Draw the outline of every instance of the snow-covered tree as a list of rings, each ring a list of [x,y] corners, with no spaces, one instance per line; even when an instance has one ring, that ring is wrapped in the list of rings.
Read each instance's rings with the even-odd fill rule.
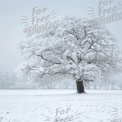
[[[83,83],[94,81],[99,78],[103,77],[104,75],[108,73],[109,74],[114,71],[118,64],[117,57],[115,58],[114,52],[117,48],[116,47],[116,40],[114,37],[104,26],[100,25],[94,21],[83,21],[80,19],[68,17],[62,19],[58,27],[52,28],[46,32],[41,34],[37,36],[32,39],[25,40],[20,42],[18,45],[20,51],[24,60],[24,61],[16,70],[17,74],[23,76],[23,75],[27,75],[31,80],[36,81],[40,80],[41,82],[41,78],[46,77],[50,75],[56,75],[69,74],[75,79],[77,87],[77,92],[79,93],[83,93],[84,91],[84,87]]]

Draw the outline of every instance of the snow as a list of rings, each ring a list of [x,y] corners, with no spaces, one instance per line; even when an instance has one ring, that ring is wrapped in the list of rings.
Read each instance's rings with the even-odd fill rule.
[[[76,90],[72,89],[70,90],[0,90],[0,122],[93,122],[111,122],[116,119],[121,120],[122,122],[122,91],[120,90],[86,90],[87,94],[78,94],[77,95]]]
[[[15,72],[19,77],[27,77],[29,81],[36,82],[34,81],[40,80],[43,76],[47,75],[64,74],[69,74],[76,80],[80,80],[85,82],[96,81],[96,80],[104,78],[104,76],[109,75],[114,72],[118,68],[118,64],[120,64],[120,62],[118,62],[118,56],[114,53],[117,49],[118,51],[116,39],[110,33],[105,26],[100,25],[99,23],[97,27],[92,24],[97,22],[85,21],[87,22],[81,21],[83,20],[79,18],[69,17],[65,17],[61,19],[59,26],[48,30],[45,32],[38,35],[34,38],[34,37],[30,40],[31,39],[26,39],[21,41],[17,44],[17,48],[19,51],[23,59],[23,61],[17,68]],[[113,47],[115,47],[114,49],[113,51]]]

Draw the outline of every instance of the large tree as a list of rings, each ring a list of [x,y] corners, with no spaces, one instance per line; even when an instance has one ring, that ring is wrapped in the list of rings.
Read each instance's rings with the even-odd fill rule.
[[[78,93],[83,93],[84,91],[84,83],[96,80],[96,79],[104,76],[104,74],[111,73],[117,66],[117,60],[115,60],[115,55],[114,51],[116,50],[116,40],[113,36],[104,26],[100,25],[94,21],[83,21],[80,19],[73,18],[69,17],[62,19],[58,27],[52,28],[45,32],[37,36],[36,36],[32,39],[25,40],[20,42],[19,44],[19,48],[25,61],[17,68],[17,73],[26,75],[25,74],[35,81],[44,77],[47,75],[68,74],[72,76],[75,79]]]

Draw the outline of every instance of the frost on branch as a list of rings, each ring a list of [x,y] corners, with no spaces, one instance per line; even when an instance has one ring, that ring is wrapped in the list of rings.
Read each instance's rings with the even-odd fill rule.
[[[116,68],[118,63],[117,60],[114,60],[115,56],[113,52],[117,49],[116,44],[116,40],[113,36],[105,27],[98,24],[95,27],[95,21],[83,21],[80,19],[72,18],[69,17],[62,19],[59,26],[55,28],[49,29],[46,33],[38,35],[38,36],[33,39],[22,41],[18,44],[19,49],[25,62],[20,65],[17,69],[17,74],[27,75],[29,77],[35,81],[42,78],[46,75],[52,75],[54,76],[58,74],[68,74],[72,76],[77,80],[78,78],[82,79],[82,81],[86,82],[93,81],[98,78],[103,77],[105,73],[106,74],[112,72]]]

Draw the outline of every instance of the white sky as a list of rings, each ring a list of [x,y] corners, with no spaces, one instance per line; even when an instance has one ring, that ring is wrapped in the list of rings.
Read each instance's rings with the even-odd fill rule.
[[[99,0],[54,0],[0,0],[0,70],[9,71],[14,71],[21,61],[21,59],[15,49],[15,44],[16,42],[25,38],[25,34],[22,32],[24,28],[24,27],[20,22],[21,16],[31,16],[32,10],[32,8],[36,7],[41,8],[46,7],[49,11],[54,10],[55,10],[57,14],[57,18],[67,15],[80,17],[81,18],[90,16],[88,14],[88,7],[94,7],[96,12],[97,10]],[[118,21],[109,23],[107,26],[109,29],[118,40],[120,48],[122,48],[122,20],[120,20]],[[115,6],[118,4],[117,1],[122,1],[120,0],[110,0],[113,1],[115,3],[111,6]],[[109,2],[111,1],[109,0],[105,0],[103,1]],[[120,8],[119,12],[122,12],[122,9]],[[108,4],[107,8],[109,6]]]

